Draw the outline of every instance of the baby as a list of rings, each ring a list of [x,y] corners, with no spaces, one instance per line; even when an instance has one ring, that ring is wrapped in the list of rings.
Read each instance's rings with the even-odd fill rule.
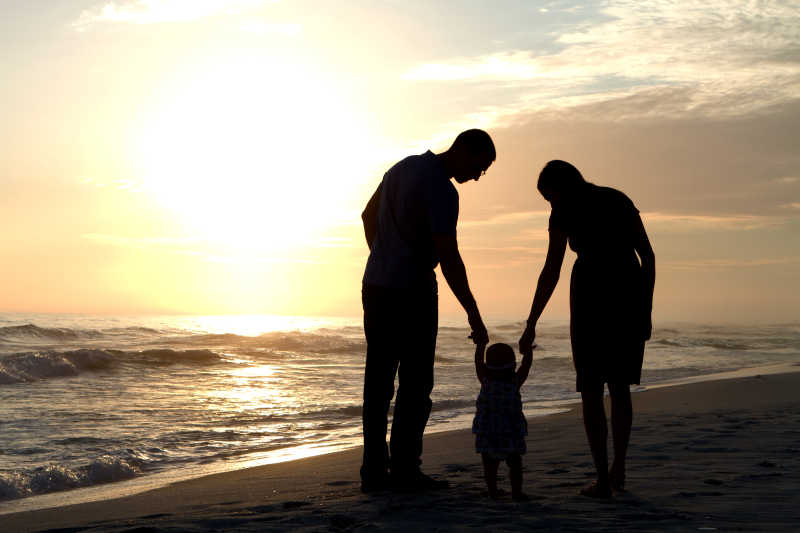
[[[532,351],[524,355],[517,371],[514,350],[508,344],[498,343],[492,345],[486,350],[486,344],[476,345],[475,360],[476,374],[482,386],[476,404],[477,408],[472,430],[476,437],[476,451],[482,455],[485,479],[490,497],[495,500],[498,496],[497,475],[499,463],[504,459],[509,467],[513,501],[524,501],[529,498],[522,492],[522,462],[521,457],[526,451],[527,424],[522,409],[520,388],[528,376],[532,363]]]

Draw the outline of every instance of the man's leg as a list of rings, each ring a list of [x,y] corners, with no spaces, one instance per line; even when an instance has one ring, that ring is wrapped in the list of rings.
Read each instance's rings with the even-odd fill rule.
[[[390,402],[394,392],[394,381],[398,363],[396,344],[392,337],[394,329],[393,313],[395,305],[392,291],[376,287],[365,286],[362,293],[362,300],[364,308],[364,326],[367,343],[367,351],[364,380],[362,418],[364,447],[361,471],[362,489],[366,492],[383,489],[388,483],[389,452],[386,443],[387,419]]]
[[[407,327],[397,337],[405,339],[401,344],[403,351],[400,357],[399,374],[399,384],[394,413],[390,445],[392,469],[401,475],[418,473],[421,460],[423,434],[430,414],[431,406],[430,394],[433,387],[433,369],[438,320],[437,293],[433,288],[415,292],[409,300],[409,307],[405,310],[403,324]]]

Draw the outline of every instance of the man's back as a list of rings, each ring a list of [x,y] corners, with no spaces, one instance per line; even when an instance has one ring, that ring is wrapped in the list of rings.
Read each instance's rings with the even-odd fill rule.
[[[364,284],[401,288],[433,280],[433,269],[439,263],[433,242],[433,233],[451,234],[455,236],[458,211],[458,194],[435,155],[429,151],[421,155],[407,157],[392,167],[384,176],[381,187],[380,202],[377,219],[377,230],[363,279]]]

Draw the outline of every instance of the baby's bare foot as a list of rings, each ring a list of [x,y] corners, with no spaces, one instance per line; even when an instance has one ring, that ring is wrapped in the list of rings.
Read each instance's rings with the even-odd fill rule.
[[[611,488],[606,484],[601,485],[597,481],[593,481],[580,490],[580,494],[587,497],[604,499],[611,498],[612,494]]]

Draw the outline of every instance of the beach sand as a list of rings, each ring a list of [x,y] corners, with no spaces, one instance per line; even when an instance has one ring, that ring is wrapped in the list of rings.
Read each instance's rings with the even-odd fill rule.
[[[634,425],[628,461],[627,490],[604,502],[579,496],[577,491],[595,476],[583,429],[579,405],[566,413],[530,419],[523,487],[532,501],[514,504],[508,495],[496,502],[487,499],[479,456],[474,451],[473,437],[467,429],[426,436],[423,468],[427,473],[450,480],[450,489],[427,493],[362,495],[359,490],[360,449],[203,477],[124,498],[0,516],[1,532],[32,531],[366,531],[519,531],[523,530],[662,531],[796,531],[800,526],[800,366],[794,366],[779,374],[766,374],[651,389],[634,395]],[[500,486],[509,490],[506,468],[501,466]]]

